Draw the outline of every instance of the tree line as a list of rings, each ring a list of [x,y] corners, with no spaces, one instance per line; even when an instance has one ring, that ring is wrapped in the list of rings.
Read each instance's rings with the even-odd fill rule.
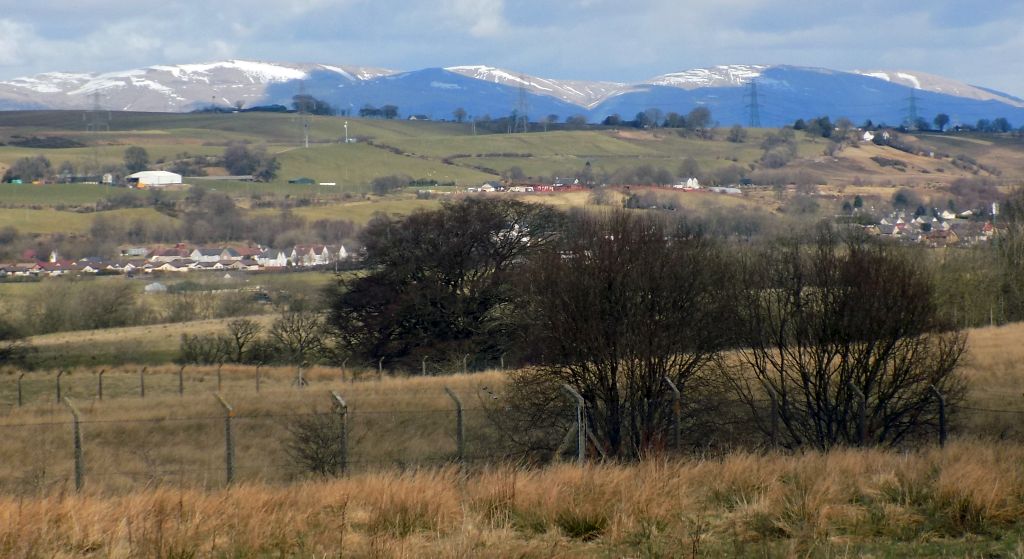
[[[566,428],[567,402],[559,396],[562,383],[572,385],[587,402],[588,427],[609,455],[631,459],[663,446],[673,414],[666,378],[683,392],[686,411],[696,423],[691,442],[701,444],[725,414],[746,408],[748,424],[771,433],[786,448],[827,448],[843,444],[901,445],[914,441],[936,429],[935,389],[943,393],[951,410],[963,395],[963,383],[956,371],[966,346],[966,336],[938,305],[935,276],[905,249],[823,225],[809,232],[754,244],[735,244],[710,237],[691,224],[647,212],[569,213],[512,200],[492,201],[468,199],[399,220],[381,216],[365,229],[367,274],[341,279],[327,292],[327,325],[334,355],[416,371],[421,361],[455,362],[467,354],[495,362],[501,357],[517,364],[497,420],[515,440],[534,452],[552,452]],[[764,414],[768,401],[774,401],[772,418]]]

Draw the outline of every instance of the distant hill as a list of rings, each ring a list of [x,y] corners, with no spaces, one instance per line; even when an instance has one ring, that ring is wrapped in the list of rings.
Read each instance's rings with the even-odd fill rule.
[[[47,73],[0,82],[0,110],[47,109],[90,109],[98,103],[106,110],[182,112],[214,106],[222,108],[275,104],[290,105],[293,96],[303,91],[354,115],[364,105],[397,105],[400,116],[425,115],[436,120],[451,119],[454,109],[463,108],[470,117],[501,117],[510,115],[524,97],[532,121],[554,113],[563,119],[576,114],[597,122],[614,113],[628,121],[645,108],[684,113],[699,105],[710,107],[718,125],[750,124],[752,83],[756,84],[758,112],[762,126],[779,126],[801,118],[828,115],[833,118],[846,117],[858,124],[866,120],[898,126],[914,111],[928,122],[939,112],[949,114],[952,125],[1002,117],[1017,125],[1024,124],[1024,99],[943,77],[915,72],[880,70],[847,71],[791,66],[737,65],[695,69],[655,76],[640,83],[548,79],[486,66],[458,66],[401,72],[371,67],[279,63],[231,60],[203,64],[167,65],[99,74]]]

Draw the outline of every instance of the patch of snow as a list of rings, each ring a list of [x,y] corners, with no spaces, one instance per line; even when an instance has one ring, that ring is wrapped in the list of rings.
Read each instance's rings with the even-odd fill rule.
[[[344,69],[340,67],[328,65],[321,65],[321,67],[327,70],[337,73],[350,80],[355,81],[356,79],[354,76]]]
[[[447,83],[436,81],[432,81],[429,86],[437,89],[454,90],[463,89],[459,85],[455,84]]]
[[[715,86],[722,87],[743,85],[760,76],[768,66],[760,65],[722,65],[709,68],[701,68],[666,74],[648,80],[649,84],[692,89],[703,87],[711,87]]]
[[[921,83],[919,79],[914,75],[902,72],[897,72],[897,77],[912,83],[915,89],[921,89]]]
[[[855,73],[868,77],[871,77],[883,80],[889,82],[891,81],[891,77],[887,73],[883,72],[869,72],[855,71]]]

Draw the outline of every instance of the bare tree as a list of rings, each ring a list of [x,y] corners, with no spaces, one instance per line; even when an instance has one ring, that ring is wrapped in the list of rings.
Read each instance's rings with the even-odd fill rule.
[[[278,317],[273,323],[268,333],[273,342],[283,351],[287,360],[293,363],[302,363],[317,357],[324,348],[325,325],[323,315],[315,310],[308,302],[299,301],[282,310]]]
[[[230,343],[231,355],[232,360],[237,363],[243,363],[246,359],[246,352],[251,345],[257,338],[263,328],[259,323],[254,320],[243,318],[233,320],[228,323],[228,339]]]
[[[608,455],[633,459],[665,445],[673,415],[668,378],[684,392],[694,388],[724,342],[721,286],[727,284],[727,266],[714,242],[653,216],[618,210],[606,218],[578,215],[566,234],[566,244],[537,257],[525,275],[530,302],[520,305],[531,335],[525,342],[539,366],[514,374],[509,397],[521,412],[519,432],[526,439],[534,425],[543,430],[565,415],[561,383],[572,385],[586,399],[588,426]]]
[[[807,446],[824,449],[843,444],[894,445],[934,428],[938,410],[933,389],[945,395],[948,410],[962,398],[965,384],[955,370],[965,349],[966,337],[943,318],[936,305],[932,280],[927,269],[903,256],[895,247],[858,237],[843,239],[832,229],[823,225],[810,245],[793,240],[752,255],[740,299],[740,323],[745,325],[738,352],[742,365],[733,378],[741,399],[748,405],[766,433],[772,430],[767,401],[775,399],[779,444],[792,448]],[[860,407],[864,408],[862,427]]]

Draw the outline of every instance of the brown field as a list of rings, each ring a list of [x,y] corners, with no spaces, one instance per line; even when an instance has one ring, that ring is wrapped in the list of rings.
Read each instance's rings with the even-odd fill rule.
[[[340,480],[304,482],[290,485],[242,484],[218,491],[152,487],[124,496],[62,495],[41,499],[0,496],[0,554],[6,557],[801,557],[1019,557],[1024,551],[1021,534],[1024,511],[1024,446],[958,443],[947,447],[904,454],[872,450],[841,450],[826,454],[785,455],[737,453],[721,458],[646,461],[632,465],[556,466],[538,470],[503,466],[464,473],[455,467],[370,473]]]
[[[139,396],[139,365],[106,371],[103,401],[97,398],[98,371],[82,367],[62,376],[62,389],[83,413],[86,489],[74,494],[69,411],[55,404],[55,372],[39,371],[24,377],[25,406],[15,407],[16,374],[0,374],[0,534],[0,557],[416,557],[420,556],[611,557],[853,556],[896,557],[1024,557],[1024,434],[1017,425],[1024,412],[1023,324],[972,330],[964,373],[971,387],[967,407],[954,416],[951,445],[902,451],[860,450],[790,454],[738,452],[651,459],[634,465],[593,464],[583,468],[565,464],[540,468],[509,465],[490,452],[485,386],[500,392],[501,372],[426,377],[378,376],[374,369],[317,367],[303,372],[310,386],[297,390],[293,368],[263,368],[257,394],[253,367],[222,367],[220,392],[235,408],[236,484],[224,487],[224,416],[213,395],[218,389],[216,367],[185,369],[185,396],[177,396],[177,366],[150,366],[145,372],[145,398]],[[329,390],[338,391],[349,403],[350,478],[326,481],[298,471],[282,447],[292,418],[330,411]],[[454,389],[466,408],[467,464],[455,466],[454,408],[443,387]],[[453,371],[457,366],[432,364],[431,372]]]

